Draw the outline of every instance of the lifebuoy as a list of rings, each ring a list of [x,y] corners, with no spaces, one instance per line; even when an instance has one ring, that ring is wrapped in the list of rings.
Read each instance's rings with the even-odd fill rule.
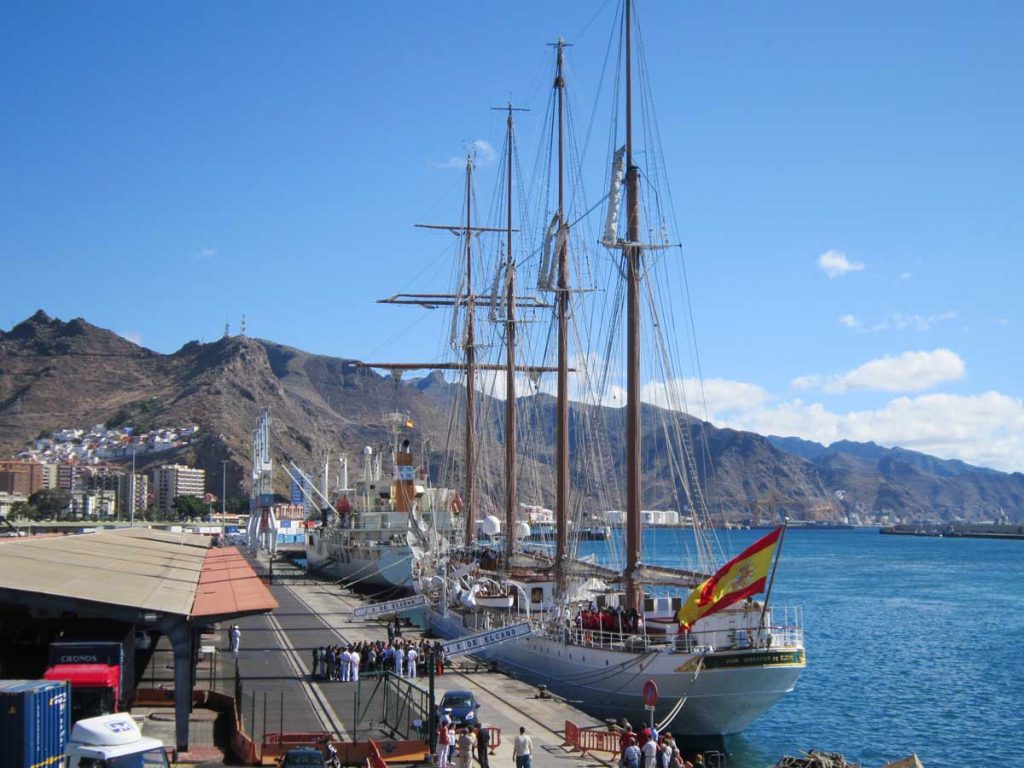
[[[461,514],[464,508],[463,502],[461,498],[458,494],[455,494],[450,504],[450,508],[453,513]]]

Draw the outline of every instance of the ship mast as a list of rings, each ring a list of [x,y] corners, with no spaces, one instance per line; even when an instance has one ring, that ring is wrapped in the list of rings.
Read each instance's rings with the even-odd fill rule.
[[[454,313],[464,306],[467,314],[463,344],[464,362],[427,362],[407,363],[385,362],[360,362],[359,367],[387,369],[399,377],[406,370],[457,370],[466,372],[466,421],[464,439],[464,467],[463,480],[466,496],[465,544],[472,545],[476,540],[476,513],[478,500],[475,433],[476,401],[475,379],[478,371],[506,371],[509,395],[506,416],[511,412],[509,432],[512,444],[506,446],[506,477],[511,479],[511,484],[506,486],[506,518],[513,521],[517,495],[515,480],[515,397],[514,376],[516,372],[534,374],[554,371],[553,367],[515,364],[515,308],[548,309],[552,306],[531,295],[515,296],[515,266],[512,258],[511,237],[516,230],[512,228],[511,199],[512,111],[521,111],[509,104],[509,160],[508,217],[507,228],[472,226],[472,189],[473,155],[467,155],[465,183],[465,221],[459,225],[417,224],[419,228],[447,231],[456,236],[465,238],[464,252],[466,279],[465,291],[453,293],[401,293],[378,301],[378,303],[421,306],[426,308],[451,307]],[[493,296],[482,296],[473,292],[472,267],[472,238],[479,233],[500,233],[507,235],[509,276],[507,290],[509,341],[509,359],[504,363],[478,362],[476,358],[475,315],[478,303],[493,300]]]
[[[516,393],[515,379],[516,361],[515,282],[516,272],[512,248],[513,150],[513,108],[510,101],[507,108],[507,209],[506,298],[506,387],[505,422],[505,568],[510,569],[514,547],[514,528],[516,521],[517,491],[516,458],[517,446]]]
[[[628,609],[642,610],[642,587],[638,582],[642,543],[641,516],[642,481],[641,470],[640,335],[640,284],[642,252],[640,244],[639,170],[634,164],[632,135],[631,0],[625,0],[626,138],[626,174],[627,238],[625,246],[627,285],[627,426],[626,550],[625,595]]]
[[[467,495],[465,510],[466,521],[465,536],[465,543],[468,547],[475,543],[476,537],[475,517],[477,512],[475,437],[475,381],[476,375],[475,344],[475,297],[473,292],[472,269],[472,238],[471,229],[473,156],[469,153],[466,164],[466,217],[465,221],[466,297],[466,332],[464,348],[466,372],[466,405],[464,481]]]
[[[556,74],[554,85],[557,96],[558,144],[558,224],[556,242],[558,246],[557,258],[558,272],[556,303],[558,333],[556,443],[556,526],[555,581],[558,594],[564,592],[566,577],[565,569],[568,556],[569,467],[568,338],[568,238],[563,230],[565,226],[564,201],[564,95],[565,83],[563,74],[564,52],[565,43],[560,37],[556,45]]]

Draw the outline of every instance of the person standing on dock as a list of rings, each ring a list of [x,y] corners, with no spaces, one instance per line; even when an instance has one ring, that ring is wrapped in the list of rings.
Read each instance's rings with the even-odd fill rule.
[[[354,646],[350,653],[350,661],[349,659],[350,669],[349,678],[350,682],[359,682],[361,656],[357,649]]]
[[[516,764],[516,768],[531,768],[532,754],[533,746],[531,737],[525,733],[525,727],[521,726],[519,730],[519,735],[515,737],[513,749],[513,754]]]
[[[434,642],[433,650],[435,663],[435,674],[439,676],[444,673],[445,657],[444,650],[439,640]]]
[[[317,646],[312,649],[312,669],[311,673],[313,677],[318,677],[320,650]]]
[[[229,632],[230,651],[237,656],[239,649],[241,633],[238,624],[233,624]]]
[[[350,682],[351,652],[347,646],[341,653],[341,682]]]
[[[476,737],[477,759],[481,768],[489,768],[489,757],[488,752],[490,744],[490,738],[489,731],[479,723],[474,726]]]
[[[438,727],[437,740],[437,762],[438,768],[446,768],[449,764],[451,745],[449,722],[442,718]]]
[[[634,736],[630,736],[627,745],[622,753],[622,768],[639,768],[641,753],[640,749],[637,744],[637,740]]]
[[[468,729],[460,729],[456,742],[457,749],[456,768],[472,768],[473,756],[476,744],[473,732]]]
[[[417,677],[417,665],[418,653],[414,644],[411,644],[408,649],[406,656],[407,670],[407,675],[411,678]]]
[[[656,763],[659,747],[657,740],[653,738],[649,738],[644,744],[641,750],[643,761],[643,768],[656,768]]]
[[[401,644],[398,644],[394,650],[394,660],[393,658],[394,665],[394,674],[400,677],[402,676],[403,670],[404,650]]]

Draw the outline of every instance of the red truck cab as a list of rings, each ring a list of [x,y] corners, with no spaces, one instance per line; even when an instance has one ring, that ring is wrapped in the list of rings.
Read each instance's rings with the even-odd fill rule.
[[[130,632],[120,640],[62,640],[51,643],[49,650],[49,665],[43,676],[45,680],[65,680],[71,683],[71,719],[73,723],[81,719],[120,712],[128,709],[134,693],[134,634]]]

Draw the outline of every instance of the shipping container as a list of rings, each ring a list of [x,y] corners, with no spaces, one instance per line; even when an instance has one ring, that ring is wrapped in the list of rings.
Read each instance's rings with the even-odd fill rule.
[[[70,728],[70,694],[68,682],[59,681],[0,680],[0,768],[58,768],[62,763]]]

